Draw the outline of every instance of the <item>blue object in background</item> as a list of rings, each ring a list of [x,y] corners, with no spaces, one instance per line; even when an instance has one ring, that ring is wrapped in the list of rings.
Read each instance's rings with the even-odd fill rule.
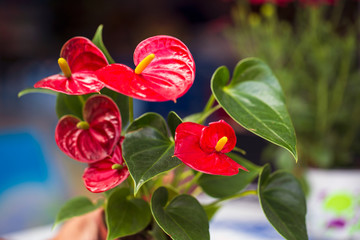
[[[0,195],[8,189],[24,182],[35,182],[42,183],[46,182],[49,173],[46,164],[40,144],[29,132],[12,132],[10,133],[0,134],[0,156],[1,160],[0,162],[1,166],[0,183]]]
[[[49,145],[48,141],[41,141],[42,138],[30,129],[8,129],[4,131],[0,131],[0,164],[1,168],[0,179],[0,235],[50,223],[52,222],[57,211],[66,196],[66,188],[62,185],[61,176],[57,170],[54,157],[47,158],[48,155],[46,150]]]

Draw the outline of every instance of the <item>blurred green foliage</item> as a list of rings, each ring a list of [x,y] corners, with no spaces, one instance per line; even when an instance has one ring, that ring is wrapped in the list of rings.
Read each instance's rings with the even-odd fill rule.
[[[309,166],[329,168],[360,167],[360,163],[356,161],[360,154],[360,74],[358,40],[357,40],[359,16],[351,20],[345,18],[344,5],[347,1],[339,1],[335,6],[313,6],[293,5],[294,17],[289,20],[281,19],[278,13],[279,7],[269,4],[262,5],[257,11],[252,11],[247,1],[238,1],[232,12],[233,25],[226,29],[226,33],[241,58],[250,56],[259,57],[269,64],[279,79],[287,97],[288,108],[296,130],[298,142],[299,160]],[[292,169],[294,164],[290,155],[281,149],[270,146],[265,152],[265,157],[275,159],[278,167]]]

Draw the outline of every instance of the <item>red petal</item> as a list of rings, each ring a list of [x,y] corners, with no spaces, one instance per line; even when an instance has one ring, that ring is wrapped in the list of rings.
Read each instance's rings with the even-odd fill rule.
[[[93,73],[77,72],[79,73],[73,73],[71,77],[67,78],[60,74],[53,75],[49,77],[43,79],[38,82],[33,86],[36,88],[44,88],[71,95],[81,95],[90,93],[99,92],[104,86],[104,84],[98,80],[97,76]]]
[[[134,73],[134,70],[125,65],[119,64],[111,64],[97,71],[96,73],[99,79],[109,88],[113,90],[121,93],[125,95],[140,99],[151,101],[156,101],[157,98],[159,102],[160,101],[164,101],[168,100],[160,95],[155,91],[150,88],[144,87],[148,82],[141,76]]]
[[[205,127],[199,124],[186,122],[179,125],[176,130],[175,141],[175,150],[174,155],[179,158],[182,162],[195,170],[209,174],[220,175],[226,175],[230,176],[238,173],[239,168],[246,170],[242,166],[231,159],[222,153],[208,153],[202,150],[200,146],[200,137],[202,132]]]
[[[115,146],[120,141],[121,127],[121,118],[120,113],[115,103],[108,97],[101,95],[97,95],[89,98],[85,104],[84,111],[84,118],[89,124],[89,129],[85,130],[76,128],[76,125],[80,120],[72,116],[65,116],[60,119],[55,131],[55,139],[60,149],[66,154],[72,158],[79,161],[89,163],[101,160],[112,154]]]
[[[220,120],[221,121],[209,123],[209,126],[204,128],[202,132],[202,134],[200,138],[200,145],[203,150],[210,153],[215,151],[215,147],[219,140],[223,137],[227,137],[229,139],[228,140],[221,151],[222,153],[226,153],[229,152],[235,147],[236,143],[236,136],[234,131],[232,127],[224,121]]]
[[[92,72],[97,70],[109,64],[108,63],[106,58],[99,48],[88,39],[83,37],[74,37],[67,41],[63,46],[61,50],[60,56],[65,59],[66,59],[69,65],[72,72],[73,73],[81,71],[88,71]]]
[[[185,94],[192,85],[195,77],[195,65],[191,54],[187,47],[179,40],[173,37],[167,36],[155,36],[142,41],[136,48],[134,54],[134,63],[136,65],[147,56],[152,53],[155,54],[155,58],[145,69],[141,74],[135,74],[133,70],[123,65],[117,64],[111,67],[108,67],[97,72],[99,79],[106,84],[106,86],[125,95],[143,100],[152,101],[162,101],[175,100]]]
[[[120,143],[114,152],[113,157],[105,159],[89,165],[89,167],[85,169],[83,177],[84,183],[88,190],[95,193],[102,192],[109,190],[120,184],[122,182],[129,176],[129,172],[126,166],[122,170],[112,169],[113,164],[117,163],[122,165],[124,161],[123,161],[121,152],[121,148]]]

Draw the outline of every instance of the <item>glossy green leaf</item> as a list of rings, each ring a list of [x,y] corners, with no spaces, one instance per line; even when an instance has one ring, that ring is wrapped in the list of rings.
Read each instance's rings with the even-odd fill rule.
[[[99,25],[95,34],[92,40],[93,43],[103,52],[109,63],[109,64],[116,63],[110,55],[105,46],[103,42],[102,35],[103,25]]]
[[[222,198],[230,196],[239,192],[248,186],[258,175],[261,169],[262,168],[256,165],[233,153],[228,154],[228,156],[238,163],[242,165],[247,168],[250,172],[247,172],[240,170],[238,174],[233,176],[229,176],[211,175],[203,174],[198,181],[198,185],[199,184],[206,194],[215,198]]]
[[[258,59],[250,58],[239,62],[235,68],[232,80],[229,84],[230,75],[228,69],[224,66],[217,69],[213,75],[211,85],[212,91],[217,101],[232,118],[246,129],[263,138],[288,150],[294,157],[297,162],[296,138],[294,129],[286,107],[284,95],[278,81],[268,66]]]
[[[162,230],[156,222],[157,221],[154,221],[152,229],[150,232],[151,236],[155,239],[153,240],[168,240],[170,239],[168,235]]]
[[[131,198],[129,189],[125,188],[119,188],[110,195],[105,211],[106,215],[106,222],[108,230],[108,234],[107,238],[108,240],[117,239],[117,238],[135,234],[143,230],[150,224],[151,220],[151,213],[149,205],[145,200],[139,199]]]
[[[111,90],[107,88],[103,88],[101,91],[101,93],[110,97],[117,105],[119,109],[121,114],[122,124],[123,129],[125,129],[127,126],[129,122],[129,97],[126,96]]]
[[[165,121],[161,116],[155,113],[146,113],[134,121],[128,128],[123,144],[123,155],[131,175],[135,182],[134,193],[135,194],[145,182],[158,175],[174,168],[182,162],[174,156],[173,158],[174,150],[174,143],[168,136],[168,132]]]
[[[259,177],[258,192],[259,200],[262,208],[269,221],[274,227],[285,239],[292,240],[307,240],[308,238],[305,220],[306,210],[306,204],[305,197],[300,184],[297,180],[291,173],[281,170],[271,174],[270,167],[269,165],[265,165]]]
[[[82,197],[77,197],[72,199],[65,203],[58,213],[55,221],[54,226],[60,223],[73,217],[82,215],[90,212],[93,211],[103,205],[103,200],[99,200],[95,205],[89,198],[81,196]]]
[[[174,240],[210,240],[208,219],[204,210],[198,201],[192,196],[184,194],[175,197],[172,201],[168,202],[168,192],[166,188],[160,186],[154,193],[151,200],[151,210],[154,217],[159,226]]]
[[[54,91],[48,89],[38,88],[27,88],[25,89],[24,89],[18,93],[18,96],[19,98],[30,93],[42,93],[46,94],[57,95],[58,93]]]
[[[60,118],[65,115],[72,115],[77,117],[80,119],[84,118],[83,117],[82,113],[83,107],[83,106],[88,98],[94,94],[80,95],[67,95],[62,93],[58,93],[57,99],[56,102],[56,111],[58,118]]]
[[[175,112],[171,111],[172,112],[169,112],[167,120],[170,131],[173,137],[175,138],[175,131],[178,125],[182,123],[183,122],[182,120]]]

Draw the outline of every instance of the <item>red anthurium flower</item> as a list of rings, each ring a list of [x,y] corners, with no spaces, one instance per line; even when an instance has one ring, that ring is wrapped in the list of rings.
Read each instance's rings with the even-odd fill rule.
[[[109,190],[113,188],[121,183],[129,176],[129,172],[127,168],[124,164],[124,161],[122,155],[121,145],[122,139],[117,146],[112,156],[94,163],[89,164],[89,167],[85,169],[83,177],[84,183],[88,190],[95,193],[102,192]]]
[[[107,59],[104,55],[89,39],[82,37],[74,37],[65,43],[61,50],[60,56],[58,63],[63,73],[50,76],[41,80],[34,85],[35,88],[44,88],[71,95],[81,95],[100,91],[104,87],[103,83],[99,81],[97,76],[95,75],[95,71],[108,65]]]
[[[236,136],[234,131],[231,126],[221,119],[220,121],[210,123],[207,127],[199,124],[187,122],[181,124],[177,127],[175,137],[175,151],[174,155],[187,165],[195,170],[209,174],[230,176],[238,173],[240,168],[243,170],[248,171],[247,169],[228,157],[225,153],[229,152],[236,146]]]
[[[165,101],[172,100],[174,101],[186,93],[193,83],[195,75],[195,65],[191,54],[187,47],[179,40],[173,37],[167,36],[155,36],[142,41],[136,48],[134,54],[134,62],[137,67],[133,70],[127,66],[120,64],[112,64],[98,71],[97,74],[100,80],[105,83],[106,87],[128,96],[143,100],[152,101]]]
[[[112,154],[116,145],[117,145],[121,136],[121,116],[117,106],[112,99],[103,95],[90,96],[86,102],[83,111],[83,121],[73,116],[67,115],[61,118],[59,121],[55,131],[55,139],[57,144],[62,151],[70,157],[76,160],[83,162],[90,163],[104,159]]]

